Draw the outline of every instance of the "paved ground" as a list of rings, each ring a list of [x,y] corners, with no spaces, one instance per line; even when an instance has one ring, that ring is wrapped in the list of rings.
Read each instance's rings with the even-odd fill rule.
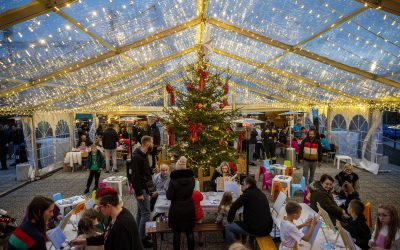
[[[85,185],[88,174],[85,170],[73,173],[59,171],[44,179],[30,183],[0,198],[0,208],[5,209],[12,216],[21,219],[28,204],[31,198],[36,195],[43,195],[51,197],[53,193],[60,192],[63,197],[67,197],[82,193],[85,188]],[[363,201],[371,201],[373,210],[373,220],[375,220],[377,205],[383,203],[391,203],[400,209],[400,186],[397,184],[400,176],[400,166],[390,165],[387,169],[392,171],[389,173],[382,173],[375,175],[360,169],[354,168],[355,172],[360,176],[361,191],[360,196]],[[224,249],[222,234],[213,233],[215,234],[207,234],[207,243],[205,248],[210,249]],[[136,212],[136,205],[135,200],[131,194],[130,196],[127,187],[123,195],[124,204],[135,216]],[[331,161],[328,163],[324,163],[322,167],[317,169],[316,175],[317,180],[321,174],[326,173],[333,175],[337,174],[338,170],[334,168]],[[10,173],[1,172],[1,187],[5,187],[3,181],[14,183]],[[171,237],[169,234],[165,239],[162,249],[172,249]],[[302,170],[295,170],[295,177],[294,182],[299,182]],[[303,195],[299,192],[293,199],[298,201],[302,201]],[[204,221],[212,221],[215,219],[214,215],[208,215]],[[258,174],[258,166],[251,167],[251,172]],[[266,195],[270,201],[270,190],[264,190]],[[102,173],[101,179],[111,175]],[[125,171],[121,171],[120,174],[125,176]]]

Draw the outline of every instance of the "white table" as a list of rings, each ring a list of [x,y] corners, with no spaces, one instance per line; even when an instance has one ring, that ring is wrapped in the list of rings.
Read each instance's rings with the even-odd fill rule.
[[[69,210],[71,210],[77,205],[85,202],[85,197],[80,195],[79,196],[75,196],[71,197],[56,201],[55,204],[59,207],[61,215],[63,216],[66,214],[65,211],[66,208],[72,208]]]
[[[350,156],[342,155],[335,155],[334,161],[333,163],[334,167],[336,163],[337,167],[338,170],[340,167],[340,161],[344,161],[348,162],[347,161],[351,163],[349,164],[353,164],[352,162],[352,158]]]
[[[321,248],[322,243],[325,242],[325,238],[323,233],[322,230],[326,233],[329,240],[335,241],[337,233],[334,233],[333,231],[326,228],[320,228],[314,243],[312,247],[308,242],[302,241],[299,245],[299,250],[305,249],[320,250]],[[316,213],[313,209],[306,204],[304,203],[300,203],[298,204],[302,207],[302,211],[301,215],[299,219],[293,222],[297,225],[304,223],[307,219],[309,214],[315,215]],[[287,215],[285,210],[283,206],[277,217],[273,216],[274,223],[276,224],[279,229],[281,222],[284,218]],[[340,236],[337,243],[335,247],[336,250],[342,249],[345,250],[345,248],[342,240]],[[357,250],[360,250],[360,248],[357,248]]]
[[[120,196],[122,197],[122,184],[125,180],[128,184],[128,180],[127,177],[123,176],[111,176],[104,179],[103,178],[103,182],[107,183],[108,184],[117,184],[118,186],[118,191]]]
[[[291,176],[281,175],[277,175],[273,178],[272,182],[277,182],[286,183],[287,187],[288,195],[288,197],[291,197],[291,183],[293,178]],[[273,190],[271,188],[271,195],[274,195],[272,194]]]
[[[208,213],[216,213],[224,192],[202,192],[203,196],[203,200],[200,203],[201,206],[203,210],[203,212]],[[154,211],[156,214],[163,213],[168,213],[171,202],[171,201],[166,198],[166,195],[159,195],[157,199],[156,203],[154,207]],[[242,209],[243,208],[239,209],[237,213],[242,213]]]
[[[287,166],[280,164],[273,164],[271,165],[270,166],[270,167],[276,169],[276,170],[280,170],[280,172],[283,176],[285,173],[285,169],[286,171]]]

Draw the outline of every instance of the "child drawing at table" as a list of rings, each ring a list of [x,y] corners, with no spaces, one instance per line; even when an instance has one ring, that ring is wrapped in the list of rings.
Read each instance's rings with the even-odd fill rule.
[[[357,245],[362,249],[369,249],[368,242],[371,237],[371,233],[369,228],[366,223],[366,219],[363,213],[364,209],[364,205],[359,199],[355,199],[350,201],[347,210],[348,214],[352,217],[346,222],[342,222],[342,226],[349,232]]]
[[[99,212],[92,208],[85,210],[85,211],[82,217],[83,218],[85,217],[90,219],[95,227],[97,232],[102,233],[104,232],[105,228],[105,223],[104,225],[101,221],[100,223],[99,220],[104,221],[104,215],[100,214]],[[106,218],[105,218],[106,220],[108,219]]]
[[[352,201],[354,199],[360,200],[359,195],[360,194],[356,191],[354,189],[351,183],[347,182],[346,181],[343,185],[342,190],[344,191],[345,197],[346,200],[344,204],[341,205],[342,208],[346,210],[347,210],[348,207],[351,200]]]
[[[372,237],[368,244],[371,248],[371,250],[384,250],[382,249],[396,250],[400,249],[400,221],[398,213],[394,205],[380,205],[378,208],[378,213],[375,228],[372,234]]]
[[[218,212],[216,220],[215,224],[216,223],[221,223],[224,225],[228,224],[227,223],[227,218],[229,211],[230,208],[233,202],[233,199],[232,192],[225,192],[218,207]]]
[[[285,207],[287,214],[281,222],[280,228],[281,238],[281,243],[279,247],[280,250],[287,250],[298,249],[297,244],[302,240],[308,241],[311,237],[313,233],[315,226],[317,222],[317,218],[315,216],[313,219],[309,220],[302,224],[298,225],[294,225],[294,220],[298,220],[301,216],[302,208],[299,204],[295,202],[289,201]],[[305,235],[300,229],[306,226],[310,226],[310,228]]]
[[[196,190],[194,190],[192,195],[192,199],[194,203],[195,209],[195,219],[196,223],[201,223],[201,222],[203,215],[203,211],[200,203],[203,199],[203,197],[202,193]]]
[[[83,217],[79,220],[78,225],[78,239],[84,239],[96,236],[101,235],[101,233],[97,232],[96,228],[93,224],[92,220],[90,218],[86,217]],[[82,250],[104,250],[104,245],[99,245],[101,246],[83,246],[79,248]]]

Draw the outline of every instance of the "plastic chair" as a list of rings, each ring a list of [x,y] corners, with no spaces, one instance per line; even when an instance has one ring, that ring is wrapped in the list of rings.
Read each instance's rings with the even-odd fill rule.
[[[276,181],[272,183],[272,200],[275,201],[279,194],[279,192],[287,193],[285,192],[287,191],[283,188],[281,183]]]
[[[294,171],[293,167],[287,167],[285,170],[285,175],[293,177],[294,175]]]
[[[366,223],[371,229],[372,225],[372,217],[371,204],[369,201],[365,203],[364,207],[364,211],[363,213],[366,219]]]
[[[310,204],[310,201],[308,196],[309,192],[309,189],[306,185],[305,191],[304,189],[303,203],[308,204]]]
[[[271,168],[270,169],[270,164],[269,160],[263,160],[263,165],[266,170],[266,171],[270,172]]]
[[[265,188],[271,188],[272,186],[272,173],[268,172],[264,172],[263,176],[262,191]]]
[[[305,178],[306,177],[302,176],[300,182],[301,183],[295,183],[291,184],[291,196],[293,197],[295,192],[298,191],[302,191],[304,194],[306,187]]]
[[[259,178],[260,180],[260,176],[263,175],[266,171],[265,167],[261,165],[259,168]]]
[[[62,200],[62,196],[61,193],[56,193],[52,195],[53,200],[55,201]]]
[[[291,162],[290,160],[285,160],[284,163],[284,165],[288,167],[292,167]]]

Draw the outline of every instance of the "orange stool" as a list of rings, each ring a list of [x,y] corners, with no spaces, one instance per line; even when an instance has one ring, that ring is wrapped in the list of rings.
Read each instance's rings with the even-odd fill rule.
[[[366,219],[366,223],[371,229],[372,225],[372,217],[371,204],[369,201],[365,203],[364,207],[364,211],[363,213]]]
[[[280,191],[284,192],[285,194],[285,191],[282,186],[281,182],[274,181],[272,184],[272,191],[271,189],[272,196],[272,200],[275,201],[278,196]]]
[[[287,167],[285,170],[285,175],[289,176],[294,177],[294,171],[293,167]]]

